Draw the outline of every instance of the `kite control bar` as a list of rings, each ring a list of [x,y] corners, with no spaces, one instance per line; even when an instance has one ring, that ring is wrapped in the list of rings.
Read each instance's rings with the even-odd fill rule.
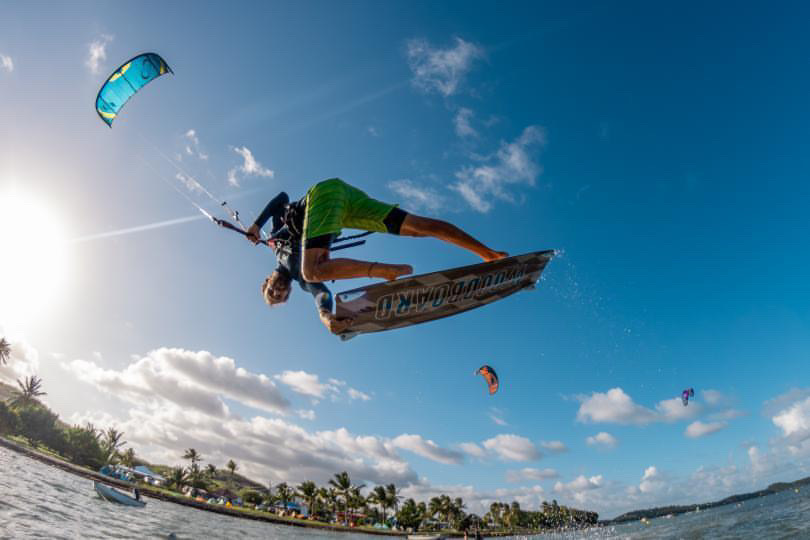
[[[224,228],[231,230],[240,234],[250,239],[250,235],[244,229],[240,228],[233,224],[223,219],[212,217],[211,216],[211,220],[216,224]],[[260,238],[259,243],[264,244],[270,247],[274,247],[275,242],[272,238],[266,240]]]

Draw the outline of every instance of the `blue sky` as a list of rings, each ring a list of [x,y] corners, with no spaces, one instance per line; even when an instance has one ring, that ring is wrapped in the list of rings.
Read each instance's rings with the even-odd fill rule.
[[[442,492],[463,496],[473,511],[495,499],[516,500],[529,507],[553,499],[611,516],[636,507],[703,500],[805,474],[810,444],[808,255],[808,141],[806,5],[666,4],[472,3],[182,3],[84,3],[69,6],[4,1],[0,6],[0,197],[6,212],[3,294],[18,301],[0,312],[2,328],[14,345],[14,360],[0,372],[5,381],[33,372],[43,376],[50,404],[67,419],[119,426],[142,456],[174,464],[189,445],[219,466],[232,457],[257,479],[322,481],[343,469],[368,484],[395,481],[418,499]],[[447,218],[497,248],[517,253],[559,249],[538,289],[461,316],[342,343],[322,329],[309,297],[296,289],[287,306],[270,310],[261,299],[258,286],[274,264],[272,255],[206,223],[180,194],[177,173],[193,178],[250,219],[281,189],[296,197],[320,179],[338,176],[380,198],[416,212]],[[111,131],[93,112],[94,96],[105,77],[122,62],[142,51],[159,52],[176,72],[151,84],[127,104]],[[373,235],[352,257],[412,264],[419,273],[476,262],[470,254],[435,241]],[[501,374],[502,390],[492,398],[472,371],[487,362]],[[673,401],[685,387],[695,387],[696,399],[687,409]],[[332,285],[338,292],[367,282],[357,280]],[[191,198],[215,210],[211,201],[187,191]]]

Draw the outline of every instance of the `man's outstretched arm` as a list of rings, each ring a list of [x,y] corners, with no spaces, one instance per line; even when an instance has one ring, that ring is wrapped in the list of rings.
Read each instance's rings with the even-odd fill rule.
[[[259,216],[247,231],[250,239],[255,242],[259,242],[259,231],[265,225],[268,220],[273,219],[271,234],[275,232],[283,226],[282,217],[286,206],[289,202],[289,197],[285,192],[281,192],[266,205]]]
[[[351,324],[352,320],[344,318],[340,319],[335,316],[332,311],[333,307],[333,302],[332,295],[328,288],[321,283],[306,283],[303,287],[309,292],[315,296],[315,301],[318,312],[319,318],[326,328],[333,334],[338,334],[346,329]]]

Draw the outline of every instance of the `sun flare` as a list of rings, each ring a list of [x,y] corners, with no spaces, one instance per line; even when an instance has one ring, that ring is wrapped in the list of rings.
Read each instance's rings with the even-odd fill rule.
[[[25,325],[47,313],[55,304],[63,289],[67,270],[67,254],[64,229],[49,207],[30,195],[15,189],[5,189],[0,192],[0,326],[13,327]]]

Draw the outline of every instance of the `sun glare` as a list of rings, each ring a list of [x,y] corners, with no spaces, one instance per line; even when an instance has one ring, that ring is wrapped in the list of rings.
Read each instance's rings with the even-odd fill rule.
[[[18,190],[10,189],[0,191],[0,326],[19,327],[40,318],[54,306],[63,289],[67,270],[66,242],[63,229],[51,210],[40,201]]]

